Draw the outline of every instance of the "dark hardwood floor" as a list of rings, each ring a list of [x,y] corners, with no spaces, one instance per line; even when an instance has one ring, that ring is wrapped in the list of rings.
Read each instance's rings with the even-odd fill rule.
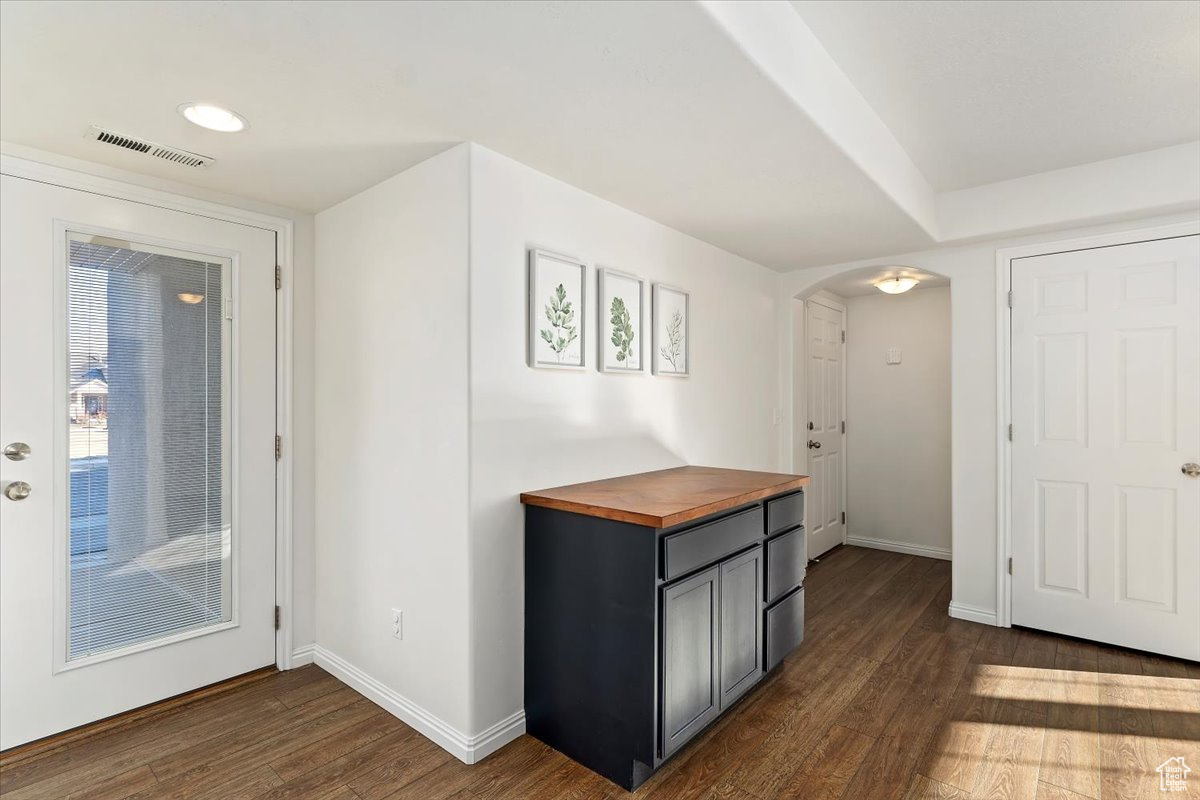
[[[1028,631],[1000,629],[949,619],[949,563],[873,550],[842,548],[811,568],[807,584],[807,638],[801,648],[732,711],[679,754],[633,796],[649,800],[818,798],[854,800],[936,798],[1063,800],[1200,796],[1200,666]],[[67,797],[112,800],[130,798],[367,800],[521,798],[588,800],[629,795],[528,736],[469,768],[315,666],[288,672],[253,676],[227,689],[94,733],[0,756],[0,792],[6,800]],[[1156,766],[1179,755],[1195,770],[1187,794],[1160,793]]]

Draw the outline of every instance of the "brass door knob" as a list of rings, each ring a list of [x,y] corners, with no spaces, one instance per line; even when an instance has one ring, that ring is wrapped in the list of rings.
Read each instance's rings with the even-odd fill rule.
[[[1182,465],[1181,471],[1185,475],[1193,478],[1200,477],[1200,464],[1189,462]]]
[[[9,483],[4,486],[3,493],[6,498],[12,501],[18,501],[23,500],[29,496],[31,492],[31,485],[23,481],[15,481]]]

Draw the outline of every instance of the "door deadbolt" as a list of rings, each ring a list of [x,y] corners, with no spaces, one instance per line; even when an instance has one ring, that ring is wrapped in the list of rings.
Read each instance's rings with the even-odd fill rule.
[[[30,446],[24,442],[14,442],[7,445],[4,449],[3,453],[6,458],[13,461],[22,461],[29,457],[31,450]]]

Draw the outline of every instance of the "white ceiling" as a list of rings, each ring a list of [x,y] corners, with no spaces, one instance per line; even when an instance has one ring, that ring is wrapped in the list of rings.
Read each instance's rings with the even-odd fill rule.
[[[795,7],[836,62],[889,127],[936,191],[956,190],[1192,141],[1200,138],[1200,3],[1193,0],[1106,0],[1098,3],[1073,0],[975,0],[969,3],[940,0],[792,0]]]
[[[813,39],[788,3],[580,2],[75,2],[0,2],[0,140],[304,211],[320,211],[460,141],[474,141],[605,198],[773,269],[785,270],[921,249],[935,243],[933,191],[913,166],[934,171],[950,127],[957,147],[985,151],[954,158],[946,170],[964,172],[961,161],[988,175],[1022,174],[1178,139],[1186,134],[1176,118],[1200,115],[1200,99],[1163,99],[1159,84],[1179,72],[1199,37],[1170,30],[1183,44],[1147,50],[1146,38],[1182,24],[1176,11],[1154,7],[1139,22],[1096,10],[1103,2],[1080,3],[1107,23],[1026,10],[1005,21],[999,6],[981,12],[1006,30],[1004,47],[1034,56],[1026,37],[1040,43],[1041,68],[1057,72],[1063,37],[1079,29],[1094,40],[1073,48],[1093,54],[1064,59],[1073,71],[1104,67],[1085,97],[1134,119],[1057,118],[1058,100],[1023,100],[1024,121],[1001,132],[969,129],[940,98],[964,91],[964,80],[945,70],[931,72],[916,100],[938,94],[938,103],[916,103],[903,81],[873,100],[869,68],[859,77],[877,115]],[[982,24],[961,14],[948,21],[930,11],[899,31],[925,53],[940,48],[966,59]],[[217,158],[207,170],[188,170],[84,139],[91,123]],[[177,104],[195,99],[226,105],[249,118],[251,130],[232,136],[197,129],[175,113]],[[827,9],[815,14],[849,73],[870,61],[839,41],[839,17]],[[790,77],[766,65],[779,42],[808,58]],[[911,133],[892,108],[908,104],[939,121]],[[1130,31],[1129,42],[1103,32],[1118,22]],[[1025,94],[1036,94],[1041,84],[1025,71]],[[1125,105],[1104,99],[1114,80]],[[1058,25],[1056,37],[1021,28]],[[995,101],[1022,100],[1011,87]],[[1013,129],[1037,129],[1019,144]],[[977,180],[953,174],[944,186]],[[957,116],[980,116],[977,102]],[[1062,131],[1077,123],[1091,126],[1083,132]]]
[[[875,254],[915,249],[930,240],[803,114],[760,74],[699,6],[689,2],[205,3],[5,3],[1,14],[0,139],[308,211],[324,209],[458,141],[472,140],[680,230],[778,269],[843,260],[861,251],[866,228]],[[91,123],[213,156],[214,167],[190,172],[82,138]],[[177,104],[203,99],[232,108],[250,119],[250,131],[232,136],[196,129],[176,113]]]

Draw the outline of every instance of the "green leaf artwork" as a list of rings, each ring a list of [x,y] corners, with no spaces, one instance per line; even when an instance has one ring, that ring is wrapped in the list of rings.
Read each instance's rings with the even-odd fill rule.
[[[564,285],[560,283],[544,308],[544,313],[550,328],[539,329],[540,336],[555,354],[558,361],[562,362],[566,350],[578,337],[577,327],[574,323],[575,312],[570,301],[568,301]]]
[[[676,310],[667,324],[665,329],[667,343],[660,347],[660,354],[671,365],[672,371],[679,372],[680,368],[678,363],[683,352],[683,342],[684,338],[683,327],[683,317],[680,311]]]
[[[617,296],[612,299],[610,311],[611,315],[610,322],[612,326],[611,342],[617,350],[615,357],[618,362],[625,362],[632,357],[632,345],[635,335],[630,314],[623,300]]]

